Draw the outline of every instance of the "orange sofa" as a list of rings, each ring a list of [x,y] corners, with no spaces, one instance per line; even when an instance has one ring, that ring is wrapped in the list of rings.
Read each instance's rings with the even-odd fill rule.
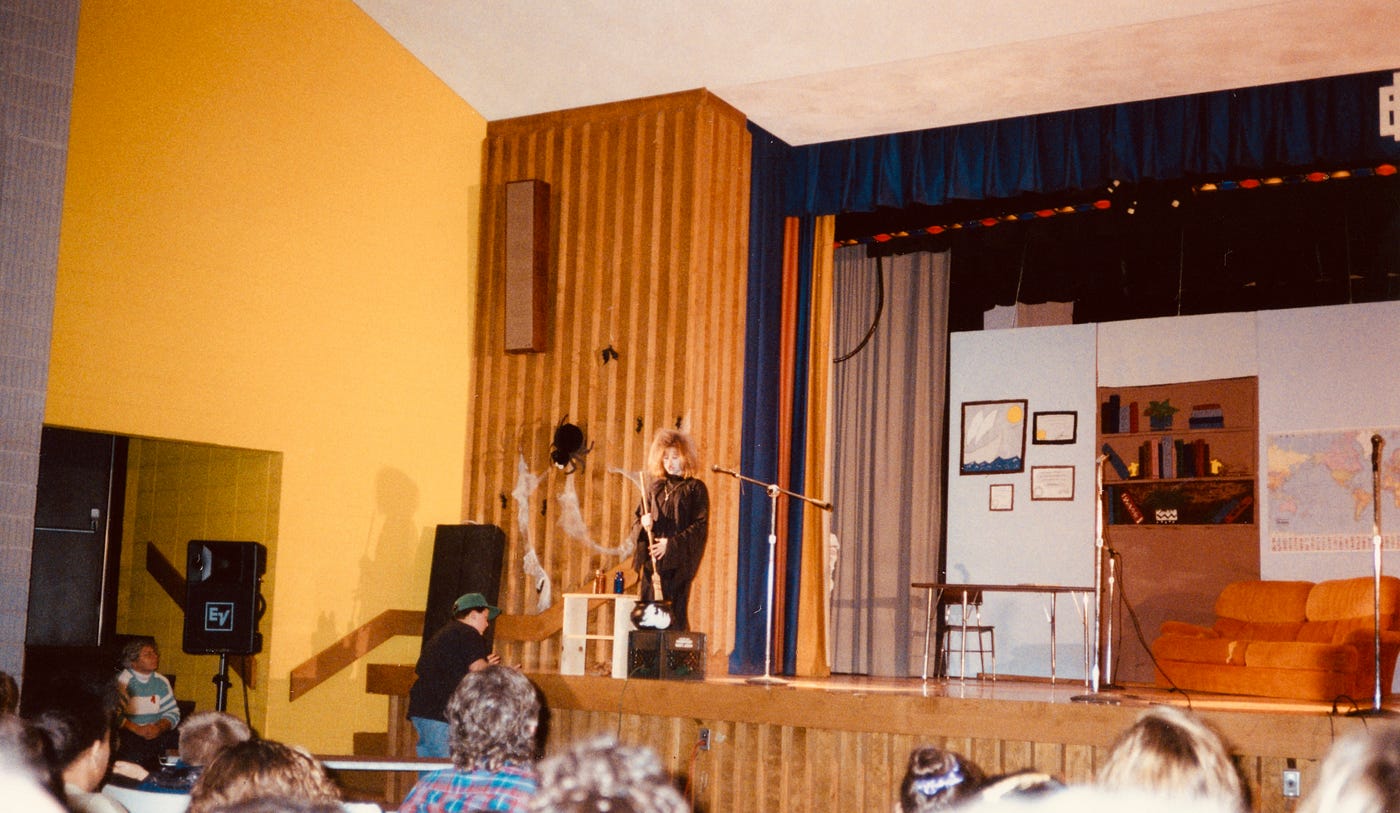
[[[1197,691],[1330,701],[1347,696],[1364,707],[1374,696],[1374,576],[1312,583],[1303,581],[1242,581],[1227,585],[1215,601],[1216,621],[1210,628],[1178,621],[1166,621],[1151,648],[1157,666],[1157,685]],[[1381,577],[1381,692],[1389,693],[1400,648],[1397,610],[1400,606],[1400,578]]]

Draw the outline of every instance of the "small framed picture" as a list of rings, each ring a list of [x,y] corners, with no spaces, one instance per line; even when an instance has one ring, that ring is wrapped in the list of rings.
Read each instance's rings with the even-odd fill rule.
[[[1014,502],[1014,484],[990,484],[989,489],[989,511],[1012,511]]]
[[[1074,492],[1075,466],[1032,466],[1030,474],[1031,500],[1073,500]]]
[[[1077,439],[1077,413],[1073,411],[1046,411],[1033,413],[1032,444],[1074,444]]]

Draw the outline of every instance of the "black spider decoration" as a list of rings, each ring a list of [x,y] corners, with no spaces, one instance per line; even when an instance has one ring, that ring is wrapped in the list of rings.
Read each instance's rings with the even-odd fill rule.
[[[585,463],[584,458],[592,448],[592,444],[585,446],[585,438],[583,430],[575,424],[567,423],[567,413],[555,428],[550,453],[550,458],[556,467],[570,473]]]

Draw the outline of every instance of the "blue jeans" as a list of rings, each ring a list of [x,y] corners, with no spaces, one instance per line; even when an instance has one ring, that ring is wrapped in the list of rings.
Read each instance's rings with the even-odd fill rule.
[[[418,735],[416,750],[417,756],[421,758],[450,758],[448,741],[449,727],[446,722],[417,717],[409,717]]]

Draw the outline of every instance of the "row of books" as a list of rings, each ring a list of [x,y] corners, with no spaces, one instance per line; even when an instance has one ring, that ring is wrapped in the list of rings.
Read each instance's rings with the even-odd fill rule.
[[[1144,440],[1139,446],[1137,457],[1138,468],[1136,479],[1179,478],[1197,478],[1210,476],[1210,445],[1201,439],[1192,440],[1174,439],[1169,436]],[[1120,479],[1132,479],[1129,466],[1110,444],[1104,443],[1101,450]]]
[[[1222,407],[1217,403],[1207,403],[1193,406],[1188,417],[1189,428],[1196,429],[1223,428],[1225,424]]]
[[[1176,524],[1180,519],[1178,509],[1152,509],[1152,514],[1148,515],[1135,496],[1128,490],[1116,492],[1116,498],[1123,508],[1121,513],[1110,506],[1107,516],[1107,524]],[[1209,514],[1197,516],[1188,524],[1232,524],[1252,521],[1253,495],[1245,494],[1229,499],[1212,508]]]
[[[1118,394],[1110,396],[1101,406],[1101,433],[1106,434],[1113,434],[1139,431],[1140,411],[1138,407],[1138,402],[1134,401],[1124,404]]]
[[[1142,431],[1140,421],[1141,410],[1137,401],[1123,403],[1117,394],[1110,396],[1101,406],[1101,433],[1106,434],[1133,433]],[[1223,428],[1225,424],[1223,410],[1219,403],[1205,403],[1192,406],[1188,415],[1188,425],[1190,429],[1204,429]]]

